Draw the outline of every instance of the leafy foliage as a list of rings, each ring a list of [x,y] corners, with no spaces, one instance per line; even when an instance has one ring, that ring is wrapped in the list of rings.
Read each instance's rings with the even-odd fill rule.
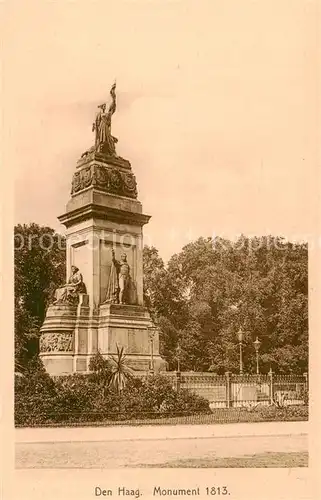
[[[51,294],[65,279],[65,259],[64,238],[57,234],[50,227],[42,227],[36,224],[18,225],[14,228],[15,247],[14,252],[15,276],[15,352],[16,370],[21,372],[25,369],[29,359],[38,351],[38,343],[39,329],[44,319],[45,313]]]
[[[112,363],[112,369],[109,381],[109,386],[117,391],[118,395],[122,392],[126,386],[128,380],[133,376],[133,372],[130,368],[126,363],[126,355],[124,352],[124,347],[119,348],[116,344],[117,352],[117,357],[111,356],[110,355],[110,359]]]
[[[145,301],[153,318],[160,328],[160,353],[167,360],[170,371],[178,367],[178,344],[180,348],[180,365],[182,370],[210,370],[219,374],[238,370],[239,358],[237,332],[241,326],[244,333],[243,352],[244,370],[252,373],[255,369],[255,354],[253,343],[257,335],[262,343],[260,350],[260,370],[266,373],[271,367],[275,373],[300,373],[308,371],[308,250],[306,244],[292,244],[278,237],[250,238],[242,236],[234,242],[218,238],[201,238],[185,246],[179,254],[173,255],[166,267],[155,247],[145,247],[143,252]],[[55,288],[65,280],[65,258],[64,239],[51,228],[30,224],[15,226],[15,350],[16,370],[22,372],[38,349],[39,329],[43,320],[50,296]],[[123,377],[113,376],[114,383],[122,387]]]
[[[89,365],[89,369],[91,373],[89,376],[91,381],[95,383],[101,387],[102,393],[104,396],[107,391],[112,373],[113,373],[110,361],[108,358],[104,358],[101,352],[97,352],[91,359]]]
[[[41,369],[31,377],[17,377],[15,400],[15,420],[18,425],[32,425],[92,422],[131,420],[135,418],[146,419],[168,416],[206,414],[210,413],[209,402],[204,399],[185,390],[176,392],[167,378],[163,376],[154,376],[141,379],[136,377],[128,379],[124,388],[119,392],[112,386],[108,387],[102,392],[101,388],[104,381],[104,374],[101,385],[99,378],[102,372],[96,373],[96,379],[89,375],[73,375],[52,379]]]
[[[172,256],[166,268],[154,248],[144,247],[145,294],[148,298],[147,303],[160,327],[161,334],[160,339],[161,353],[169,363],[170,369],[177,369],[176,348],[180,345],[181,369],[199,371],[210,369],[219,374],[229,371],[237,371],[239,364],[239,351],[237,333],[241,326],[244,333],[243,352],[244,371],[254,373],[256,360],[253,342],[257,336],[262,343],[260,349],[260,370],[266,373],[271,367],[275,373],[302,373],[308,370],[308,250],[306,244],[294,244],[277,237],[249,238],[242,236],[234,242],[217,238],[201,238],[185,246],[179,254]]]
[[[33,356],[25,367],[24,376],[15,376],[15,415],[16,423],[26,425],[42,424],[47,422],[56,409],[55,403],[58,395],[57,388],[52,378],[47,373],[42,363],[37,356]]]
[[[308,407],[305,405],[295,405],[291,406],[287,406],[280,408],[273,406],[265,406],[261,407],[257,410],[257,414],[262,420],[269,421],[295,421],[308,420]]]
[[[35,358],[29,363],[29,371],[27,376],[16,377],[15,390],[15,420],[17,425],[28,426],[81,424],[92,423],[99,423],[115,421],[146,420],[174,417],[194,417],[194,420],[182,420],[186,423],[258,422],[263,421],[295,421],[308,419],[308,406],[268,406],[258,405],[253,408],[233,408],[227,409],[221,408],[210,410],[209,402],[201,397],[183,389],[177,392],[172,386],[170,380],[165,376],[148,376],[142,379],[137,377],[129,379],[123,391],[119,394],[113,388],[109,388],[103,393],[98,379],[88,375],[74,375],[56,378],[52,379],[45,371],[40,361]]]

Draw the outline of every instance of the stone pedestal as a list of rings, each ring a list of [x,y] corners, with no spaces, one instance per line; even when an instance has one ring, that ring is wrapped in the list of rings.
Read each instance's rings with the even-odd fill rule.
[[[88,371],[91,357],[99,351],[106,356],[116,353],[116,344],[124,347],[129,365],[134,369],[141,371],[148,370],[153,352],[154,370],[165,370],[165,363],[159,355],[159,344],[157,332],[152,342],[148,334],[152,325],[149,314],[143,303],[143,226],[151,217],[142,213],[142,205],[137,199],[136,181],[129,162],[120,158],[108,156],[92,151],[79,161],[72,182],[71,198],[67,205],[65,214],[58,218],[66,226],[67,276],[70,277],[71,266],[76,266],[82,274],[88,295],[80,295],[78,307],[66,304],[50,306],[41,330],[40,355],[48,372],[52,374],[58,374]],[[121,253],[125,253],[130,267],[130,279],[131,285],[128,303],[123,305],[106,303],[108,286],[112,261],[112,248],[115,252],[115,258],[119,261]]]
[[[128,365],[135,370],[141,371],[145,371],[149,370],[151,363],[151,355],[153,349],[153,363],[155,371],[165,370],[166,366],[159,354],[159,340],[157,335],[153,340],[153,345],[151,345],[150,329],[152,325],[149,314],[146,308],[141,306],[111,304],[100,306],[98,346],[100,353],[116,355],[117,350],[116,346],[124,347],[126,353]]]

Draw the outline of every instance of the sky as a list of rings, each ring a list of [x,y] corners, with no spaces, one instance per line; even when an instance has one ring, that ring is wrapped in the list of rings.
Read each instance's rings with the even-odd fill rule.
[[[316,186],[316,2],[309,0],[202,0],[32,1],[12,1],[4,6],[7,22],[3,23],[5,37],[4,78],[5,103],[4,118],[9,125],[8,144],[15,186],[14,215],[15,223],[35,222],[65,232],[56,218],[64,212],[70,193],[72,175],[81,154],[93,144],[94,138],[91,128],[98,104],[107,100],[112,82],[117,78],[117,110],[112,122],[112,133],[118,137],[117,153],[130,161],[138,183],[139,199],[143,204],[143,212],[153,216],[144,230],[144,243],[155,246],[165,260],[197,237],[218,235],[233,238],[242,233],[250,235],[277,234],[293,239],[312,234],[314,226],[314,198]]]

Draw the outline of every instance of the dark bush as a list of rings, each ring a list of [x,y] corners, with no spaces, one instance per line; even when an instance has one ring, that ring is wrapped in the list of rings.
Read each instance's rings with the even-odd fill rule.
[[[56,386],[58,390],[58,396],[56,400],[55,419],[56,422],[71,422],[86,421],[88,417],[88,414],[93,413],[95,409],[94,404],[97,399],[100,399],[101,388],[97,385],[90,382],[87,377],[75,374],[73,375],[61,378],[56,381]]]
[[[262,420],[281,421],[293,421],[308,420],[308,407],[305,405],[294,405],[286,406],[279,408],[273,405],[274,406],[262,407],[258,409],[258,414],[261,416]]]
[[[198,415],[199,414],[210,414],[211,412],[208,400],[185,389],[181,389],[178,393],[175,393],[176,399],[175,405],[176,411],[180,411],[184,414]]]
[[[302,388],[298,395],[298,399],[302,399],[304,402],[304,404],[308,406],[309,402],[309,393],[308,389],[304,388],[303,390]]]
[[[24,375],[16,375],[15,380],[15,420],[17,424],[30,426],[48,423],[55,420],[54,413],[56,409],[57,395],[57,389],[55,384],[51,377],[46,372],[40,360],[36,357],[30,361]]]
[[[123,393],[123,411],[128,418],[151,418],[169,416],[167,417],[182,415],[207,414],[210,413],[209,402],[205,399],[199,396],[193,394],[186,390],[182,390],[178,392],[173,388],[171,383],[165,376],[158,375],[154,376],[149,376],[141,380],[134,379],[128,383]]]
[[[107,388],[109,383],[110,378],[112,373],[112,367],[110,359],[105,359],[102,354],[98,351],[91,359],[89,365],[90,375],[88,375],[89,380],[99,385],[103,388]]]
[[[203,398],[183,389],[177,393],[167,378],[161,375],[149,376],[143,379],[137,378],[129,379],[125,388],[120,394],[108,387],[105,370],[88,375],[74,375],[52,378],[41,367],[29,377],[19,377],[16,384],[15,405],[15,416],[16,424],[20,425],[67,424],[92,422],[115,421],[122,421],[134,419],[146,419],[169,416],[206,414],[210,413],[209,402]]]
[[[177,391],[173,388],[171,381],[164,375],[147,376],[143,378],[130,378],[120,394],[108,386],[109,365],[97,356],[96,363],[96,371],[88,375],[74,375],[52,378],[47,374],[41,362],[36,358],[30,361],[26,374],[16,376],[15,385],[15,420],[17,425],[34,426],[57,424],[63,425],[82,424],[100,422],[160,419],[168,417],[190,417],[202,415],[207,415],[211,422],[247,422],[308,420],[308,405],[279,407],[259,405],[253,408],[210,409],[208,400],[203,398],[184,389]]]

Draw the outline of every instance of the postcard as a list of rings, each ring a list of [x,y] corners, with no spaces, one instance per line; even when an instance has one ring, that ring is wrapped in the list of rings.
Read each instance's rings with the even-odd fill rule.
[[[90,500],[107,498],[149,498],[318,499],[316,468],[321,455],[318,440],[319,399],[317,393],[320,361],[319,316],[320,237],[318,167],[318,10],[316,1],[147,0],[7,2],[3,4],[3,133],[2,296],[5,324],[3,335],[3,498]]]

